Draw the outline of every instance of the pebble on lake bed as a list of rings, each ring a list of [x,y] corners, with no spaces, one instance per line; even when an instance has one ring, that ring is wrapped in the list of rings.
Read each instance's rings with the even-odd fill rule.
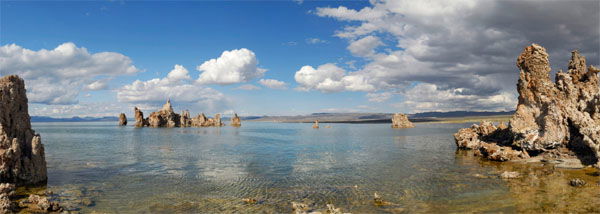
[[[587,183],[584,180],[577,178],[570,180],[569,184],[574,187],[580,187],[585,185]]]
[[[520,173],[516,172],[512,172],[506,171],[501,174],[500,175],[501,178],[506,179],[511,179],[518,178],[520,177]]]

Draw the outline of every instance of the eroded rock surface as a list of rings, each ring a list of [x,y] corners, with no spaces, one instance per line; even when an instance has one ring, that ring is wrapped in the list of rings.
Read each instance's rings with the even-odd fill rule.
[[[241,126],[241,120],[235,112],[234,115],[231,119],[231,124],[229,125],[237,127]]]
[[[171,105],[170,100],[167,100],[167,101],[159,111],[151,113],[147,120],[150,127],[179,127],[181,126],[180,121],[180,115],[175,113]]]
[[[208,118],[202,113],[195,117],[191,118],[188,110],[182,111],[182,114],[178,114],[174,112],[171,103],[169,99],[159,111],[151,113],[148,118],[143,118],[143,112],[136,107],[134,109],[136,122],[135,127],[142,127],[146,126],[153,127],[203,127],[220,126],[224,126],[224,123],[222,122],[220,114],[216,114],[214,118]]]
[[[120,126],[124,126],[127,125],[127,118],[125,114],[123,113],[122,112],[119,116],[119,124]]]
[[[392,128],[413,128],[414,126],[414,124],[408,120],[408,116],[405,114],[395,113],[392,117]]]
[[[31,129],[30,117],[28,113],[28,101],[26,94],[25,85],[23,79],[15,75],[5,76],[0,78],[0,181],[3,183],[13,183],[19,185],[23,185],[45,183],[47,179],[47,173],[44,149],[40,136]]]
[[[143,113],[143,112],[136,107],[134,107],[135,118],[136,124],[135,122],[135,127],[141,127],[148,126],[148,123],[146,119],[144,118]]]
[[[462,148],[479,150],[481,155],[489,159],[502,161],[529,157],[547,153],[558,155],[572,155],[580,159],[583,164],[599,166],[598,161],[600,157],[600,87],[598,75],[599,70],[593,66],[587,66],[585,58],[574,50],[566,72],[559,71],[556,75],[555,82],[551,81],[549,74],[551,69],[546,50],[537,44],[533,44],[524,49],[517,60],[517,66],[520,71],[520,76],[517,86],[519,97],[516,113],[511,118],[508,127],[502,124],[497,127],[489,122],[459,130],[454,136],[458,147]]]

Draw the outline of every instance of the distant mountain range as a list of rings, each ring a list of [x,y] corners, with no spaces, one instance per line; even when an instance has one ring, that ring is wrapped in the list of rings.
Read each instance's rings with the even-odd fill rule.
[[[309,115],[287,116],[249,116],[241,117],[242,120],[253,121],[291,122],[311,122],[315,120],[319,120],[323,122],[339,122],[362,123],[368,123],[389,122],[392,114],[390,113],[314,113]],[[487,116],[493,116],[510,115],[514,114],[514,111],[499,111],[495,112],[489,111],[452,111],[450,112],[425,112],[408,115],[411,120],[415,122],[422,121],[429,121],[438,118],[468,117]],[[118,117],[111,116],[101,117],[82,117],[60,118],[56,118],[44,116],[31,116],[31,122],[85,122],[108,121],[118,121]],[[229,117],[224,117],[223,120],[228,121]]]
[[[111,116],[101,117],[81,117],[61,118],[56,118],[44,116],[31,116],[31,122],[86,122],[107,121],[118,121],[118,117]]]

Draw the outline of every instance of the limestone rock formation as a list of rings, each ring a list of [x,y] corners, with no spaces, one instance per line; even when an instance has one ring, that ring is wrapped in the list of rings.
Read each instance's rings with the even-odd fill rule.
[[[192,124],[191,117],[190,119],[190,114],[188,110],[184,110],[186,111],[182,111],[182,113],[180,117],[180,123],[181,127],[190,127]]]
[[[200,127],[221,126],[225,125],[221,122],[220,114],[216,114],[214,118],[208,118],[202,113],[192,119],[188,110],[182,111],[182,114],[178,114],[174,112],[171,103],[168,99],[161,109],[156,112],[152,112],[148,118],[144,118],[142,113],[136,106],[134,109],[136,122],[135,127],[142,127],[146,126],[153,127]]]
[[[318,129],[319,127],[319,121],[317,120],[316,119],[312,127],[313,128]]]
[[[146,119],[144,118],[143,113],[143,112],[136,107],[134,107],[135,116],[136,124],[135,122],[135,127],[141,127],[148,126],[148,123]]]
[[[159,111],[151,113],[147,120],[150,127],[180,127],[180,115],[175,113],[171,105],[170,100],[167,100],[167,101]]]
[[[391,127],[394,128],[413,128],[414,126],[414,124],[408,120],[408,116],[405,114],[395,113],[392,117],[392,123]]]
[[[23,79],[15,75],[0,77],[0,181],[3,183],[13,183],[18,185],[37,184],[47,182],[47,172],[44,149],[40,136],[31,129],[30,117],[28,113],[28,101],[26,94],[25,85]]]
[[[458,147],[482,151],[493,154],[498,153],[506,153],[504,157],[489,159],[508,160],[522,158],[548,153],[570,156],[575,156],[580,159],[583,164],[600,166],[598,162],[600,155],[600,87],[598,74],[600,70],[592,66],[587,66],[585,58],[573,50],[567,73],[561,71],[556,74],[555,82],[551,81],[549,74],[551,69],[546,50],[537,44],[533,44],[524,49],[517,60],[517,66],[520,71],[520,75],[517,86],[519,97],[517,108],[507,127],[501,124],[499,128],[488,122],[468,128],[459,130],[454,136]]]
[[[126,126],[127,124],[127,118],[125,114],[123,113],[122,112],[119,116],[119,126]]]
[[[231,124],[229,125],[237,127],[241,126],[241,120],[235,112],[234,115],[231,119]]]

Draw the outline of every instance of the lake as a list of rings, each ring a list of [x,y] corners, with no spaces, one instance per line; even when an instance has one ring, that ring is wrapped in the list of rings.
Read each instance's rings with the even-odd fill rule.
[[[500,163],[479,160],[467,151],[457,151],[451,134],[472,124],[436,124],[418,123],[413,129],[392,129],[389,124],[322,124],[320,129],[311,129],[311,124],[291,123],[243,122],[242,127],[174,128],[140,128],[116,126],[116,122],[96,122],[74,123],[61,122],[57,123],[33,123],[33,128],[40,134],[45,145],[48,168],[48,188],[56,199],[69,209],[84,212],[154,213],[193,212],[224,213],[241,212],[292,213],[291,202],[303,202],[321,212],[329,202],[345,212],[360,213],[389,213],[504,212],[534,212],[551,211],[600,212],[600,192],[596,183],[599,178],[592,169],[580,170],[564,170],[541,164]],[[496,176],[505,170],[521,172],[525,177],[518,179],[502,180]],[[588,181],[589,185],[583,188],[570,187],[567,182],[574,176]],[[374,206],[373,193],[378,193],[388,204],[384,206]],[[245,203],[244,198],[254,199],[257,203]]]

